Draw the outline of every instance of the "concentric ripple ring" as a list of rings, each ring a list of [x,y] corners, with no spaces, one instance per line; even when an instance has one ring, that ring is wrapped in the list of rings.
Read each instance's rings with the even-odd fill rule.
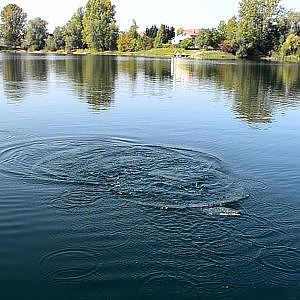
[[[36,183],[55,185],[61,188],[69,187],[58,199],[75,198],[68,203],[75,206],[92,203],[99,200],[103,200],[108,193],[116,198],[121,199],[141,205],[154,207],[179,209],[184,208],[203,208],[216,207],[235,202],[248,197],[243,180],[234,175],[226,166],[222,160],[211,154],[193,150],[162,146],[137,144],[120,140],[93,138],[62,138],[39,140],[11,145],[0,151],[0,171],[3,175],[16,177]]]
[[[96,254],[89,250],[83,249],[64,249],[49,253],[40,260],[41,269],[45,277],[60,281],[61,280],[80,280],[88,277],[97,272],[99,265],[98,260]]]

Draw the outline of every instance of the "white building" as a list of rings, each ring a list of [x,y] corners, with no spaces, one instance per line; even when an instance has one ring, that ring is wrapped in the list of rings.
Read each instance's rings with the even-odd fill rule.
[[[189,38],[193,40],[194,43],[195,41],[195,40],[200,31],[200,29],[185,29],[187,30],[183,30],[183,32],[175,36],[176,37],[172,39],[172,43],[173,45],[177,45],[181,44],[182,41]]]

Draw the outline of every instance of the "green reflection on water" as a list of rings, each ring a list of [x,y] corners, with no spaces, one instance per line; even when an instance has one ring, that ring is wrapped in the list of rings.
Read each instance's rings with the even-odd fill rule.
[[[29,92],[29,85],[33,82],[45,84],[35,86],[37,91],[47,93],[48,89],[47,83],[51,74],[56,76],[56,81],[71,84],[71,88],[78,98],[87,102],[92,109],[96,111],[110,108],[114,102],[118,80],[125,76],[127,85],[135,90],[137,82],[146,86],[151,84],[151,88],[164,87],[158,90],[161,94],[177,92],[170,87],[180,84],[181,88],[191,84],[203,92],[205,89],[223,93],[226,101],[231,100],[233,104],[233,110],[238,118],[249,123],[271,123],[274,119],[274,113],[279,109],[298,107],[300,100],[300,66],[296,64],[273,64],[242,62],[232,63],[207,62],[183,60],[150,59],[101,56],[49,56],[3,55],[0,59],[0,68],[3,73],[3,87],[7,99],[18,101],[24,99]],[[166,86],[171,88],[166,90]]]

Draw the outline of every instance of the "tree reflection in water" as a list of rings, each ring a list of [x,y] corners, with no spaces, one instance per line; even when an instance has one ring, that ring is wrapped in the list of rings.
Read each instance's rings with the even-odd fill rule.
[[[116,95],[116,90],[125,85],[134,95],[138,86],[143,88],[143,93],[152,96],[164,97],[177,92],[171,89],[173,85],[180,85],[188,89],[188,84],[200,90],[212,89],[225,95],[224,99],[232,100],[233,110],[238,118],[251,124],[272,123],[276,111],[298,106],[300,102],[300,66],[296,64],[282,64],[239,61],[233,62],[221,62],[195,61],[180,59],[157,59],[86,55],[88,56],[18,55],[3,55],[0,59],[0,67],[3,79],[4,92],[7,99],[16,101],[23,100],[30,92],[30,86],[35,93],[47,93],[50,77],[55,76],[55,80],[61,84],[71,85],[70,90],[81,100],[86,101],[94,111],[108,110],[114,102]]]

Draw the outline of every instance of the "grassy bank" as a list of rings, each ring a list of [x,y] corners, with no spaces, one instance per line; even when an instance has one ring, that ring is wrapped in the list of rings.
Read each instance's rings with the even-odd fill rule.
[[[131,52],[109,51],[99,52],[83,49],[74,50],[72,51],[60,50],[53,52],[48,51],[44,50],[41,51],[27,52],[24,50],[3,50],[0,52],[7,53],[18,53],[22,54],[26,53],[35,54],[47,54],[70,55],[105,55],[116,56],[139,57],[162,58],[169,58],[173,57],[175,53],[179,53],[184,54],[189,58],[193,59],[208,60],[235,60],[238,58],[232,54],[216,50],[186,50],[179,48],[168,47],[166,48],[155,48],[148,50],[144,50],[135,52]],[[287,56],[283,57],[277,53],[270,57],[264,57],[260,59],[264,61],[283,62],[287,62],[300,63],[300,55]]]
[[[237,58],[234,55],[220,51],[191,50],[186,50],[179,48],[168,47],[166,48],[155,48],[148,50],[143,50],[135,52],[106,51],[102,52],[98,52],[89,50],[81,49],[70,51],[63,50],[59,50],[54,52],[44,50],[42,51],[27,52],[24,50],[6,50],[1,52],[12,53],[20,53],[41,54],[45,53],[63,55],[112,55],[117,56],[140,57],[165,58],[169,58],[173,57],[175,53],[185,54],[184,55],[190,58],[196,59],[213,60],[233,60]]]
[[[82,50],[73,52],[73,54],[85,54],[106,55],[126,56],[143,57],[172,58],[176,53],[183,54],[190,58],[196,59],[215,60],[233,60],[237,58],[234,55],[220,51],[188,50],[178,48],[174,48],[168,47],[170,48],[155,48],[148,50],[143,50],[135,52],[121,52],[117,51],[95,52],[88,51],[84,53]]]

